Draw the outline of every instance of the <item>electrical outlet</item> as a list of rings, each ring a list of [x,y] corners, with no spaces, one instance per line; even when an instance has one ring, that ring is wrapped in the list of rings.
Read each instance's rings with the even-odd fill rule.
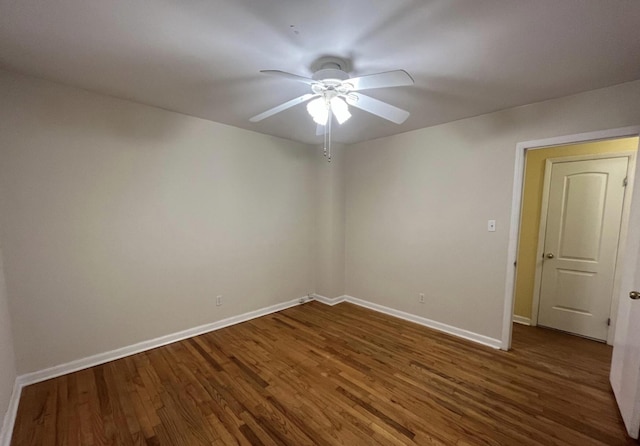
[[[218,295],[216,298],[216,306],[221,306],[222,304],[222,297],[223,297],[222,295]]]
[[[419,296],[419,302],[423,304],[425,303],[425,295],[424,293],[420,293]]]

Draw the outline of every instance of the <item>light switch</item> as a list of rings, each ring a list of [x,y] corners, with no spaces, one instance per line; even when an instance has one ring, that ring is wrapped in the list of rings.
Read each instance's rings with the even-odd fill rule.
[[[496,230],[496,220],[488,220],[488,226],[487,228],[489,232],[495,232]]]

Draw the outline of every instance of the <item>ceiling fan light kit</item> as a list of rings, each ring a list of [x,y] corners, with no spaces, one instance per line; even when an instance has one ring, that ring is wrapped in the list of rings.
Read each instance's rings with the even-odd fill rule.
[[[351,117],[351,113],[349,112],[347,103],[343,99],[339,97],[335,96],[330,101],[330,106],[334,116],[335,116],[337,121],[341,125],[345,122]]]
[[[250,122],[258,122],[280,112],[302,103],[309,101],[307,105],[307,111],[317,124],[324,127],[325,154],[331,161],[331,123],[334,116],[340,125],[346,122],[351,116],[349,105],[400,125],[410,116],[409,112],[384,102],[358,92],[362,90],[413,85],[414,81],[405,70],[397,70],[351,78],[347,72],[350,68],[348,61],[334,57],[322,57],[312,64],[313,76],[309,78],[277,70],[262,70],[261,73],[275,76],[304,83],[310,86],[312,92],[293,99],[270,109],[251,118]]]
[[[320,125],[325,126],[327,122],[329,114],[329,106],[324,98],[317,98],[307,103],[307,111],[312,117],[315,122]]]

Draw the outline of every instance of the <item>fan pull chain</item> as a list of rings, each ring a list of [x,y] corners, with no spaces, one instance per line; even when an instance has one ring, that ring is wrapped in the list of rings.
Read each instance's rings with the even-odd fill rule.
[[[327,129],[326,124],[323,129],[324,130],[323,134],[324,138],[324,156],[327,157]]]
[[[331,109],[329,109],[328,124],[327,122],[328,128],[328,161],[330,164],[331,160],[331,140],[332,122],[333,118]]]

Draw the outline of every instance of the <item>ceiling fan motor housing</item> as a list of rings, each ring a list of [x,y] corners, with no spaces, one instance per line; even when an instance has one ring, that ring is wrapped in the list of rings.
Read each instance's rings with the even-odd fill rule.
[[[321,81],[335,80],[342,81],[349,79],[349,75],[345,72],[337,68],[324,68],[315,72],[312,77],[314,80]]]
[[[344,59],[332,56],[325,56],[318,59],[311,65],[311,69],[314,73],[312,76],[313,79],[319,81],[332,80],[343,81],[349,79],[349,74],[346,72],[350,70],[350,65],[348,61]]]

